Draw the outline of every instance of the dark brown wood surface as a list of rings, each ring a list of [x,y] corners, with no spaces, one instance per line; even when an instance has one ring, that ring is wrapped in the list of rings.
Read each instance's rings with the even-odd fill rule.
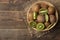
[[[60,40],[60,0],[0,0],[0,40]],[[46,1],[51,3],[55,6],[58,11],[59,15],[59,20],[57,24],[54,28],[44,35],[38,38],[34,37],[30,37],[29,30],[28,32],[27,26],[28,28],[26,18],[26,13],[31,4],[35,3],[35,2],[39,1]]]

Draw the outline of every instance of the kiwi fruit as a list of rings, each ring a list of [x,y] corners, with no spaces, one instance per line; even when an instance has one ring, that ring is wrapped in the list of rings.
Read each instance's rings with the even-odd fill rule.
[[[50,19],[50,22],[53,23],[56,21],[56,17],[53,15],[49,15]]]
[[[54,7],[49,6],[48,9],[48,13],[49,15],[53,15],[55,11]]]
[[[46,22],[44,23],[47,28],[50,24],[50,22]]]
[[[40,22],[44,22],[45,20],[44,15],[38,15],[37,17],[37,21]]]
[[[32,7],[32,11],[37,12],[39,12],[40,7],[41,6],[37,4]]]
[[[48,6],[46,3],[45,3],[41,3],[41,8],[46,8],[47,10]]]
[[[29,21],[32,21],[33,19],[33,14],[31,13],[29,13],[28,16]]]

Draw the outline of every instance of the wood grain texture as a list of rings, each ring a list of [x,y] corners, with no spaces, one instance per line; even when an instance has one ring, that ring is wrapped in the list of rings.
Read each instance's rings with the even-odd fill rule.
[[[39,38],[34,37],[30,37],[29,31],[27,29],[28,25],[27,24],[26,17],[26,13],[28,9],[31,5],[32,4],[38,1],[46,1],[51,3],[55,6],[58,11],[60,17],[60,0],[0,0],[0,40],[60,40],[60,18],[59,16],[59,20],[56,26],[52,29],[46,34],[42,36]]]

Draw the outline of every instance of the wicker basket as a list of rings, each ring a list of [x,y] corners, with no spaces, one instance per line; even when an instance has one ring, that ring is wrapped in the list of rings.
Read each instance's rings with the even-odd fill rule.
[[[29,25],[28,15],[30,10],[32,7],[33,6],[38,3],[42,3],[43,2],[49,5],[49,6],[53,6],[55,8],[56,12],[55,14],[56,18],[56,22],[52,25],[51,26],[51,27],[45,29],[38,32],[37,33],[36,29],[32,28],[29,26],[28,27],[28,31],[29,30],[31,34],[37,34],[35,35],[42,33],[40,32],[45,32],[50,30],[51,29],[57,24],[58,20],[58,13],[54,5],[48,2],[44,1],[39,1],[31,5],[27,12],[27,19],[28,25]]]

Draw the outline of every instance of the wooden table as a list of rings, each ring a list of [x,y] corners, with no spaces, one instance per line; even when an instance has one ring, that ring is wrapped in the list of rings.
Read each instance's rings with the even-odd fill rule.
[[[60,40],[60,18],[59,16],[59,20],[57,24],[54,28],[44,35],[38,38],[34,37],[30,37],[29,30],[28,32],[27,26],[28,28],[26,18],[26,13],[31,4],[36,2],[39,1],[47,1],[51,3],[55,6],[58,11],[59,14],[60,12],[60,0],[0,0],[0,40]],[[59,15],[60,17],[60,14]]]

